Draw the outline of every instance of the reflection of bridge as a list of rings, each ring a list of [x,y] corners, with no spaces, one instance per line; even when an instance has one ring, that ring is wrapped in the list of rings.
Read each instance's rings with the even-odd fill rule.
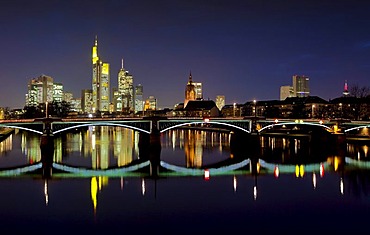
[[[150,161],[140,162],[134,165],[109,169],[90,169],[79,167],[75,167],[57,163],[52,163],[52,168],[56,171],[55,175],[59,177],[92,177],[96,176],[119,177],[125,176],[136,177],[142,177],[149,174],[142,170],[150,165]],[[203,176],[208,173],[211,176],[221,175],[254,174],[252,170],[253,161],[246,159],[240,162],[215,168],[189,168],[177,166],[161,161],[160,164],[163,170],[158,176]],[[288,174],[297,173],[297,169],[302,170],[307,173],[312,172],[321,172],[330,170],[330,163],[327,162],[313,163],[301,165],[291,164],[286,164],[268,163],[261,159],[255,161],[258,172],[256,173],[272,174],[276,175],[276,170],[280,174]],[[0,177],[13,177],[30,174],[36,174],[43,168],[42,163],[36,163],[24,166],[4,169],[0,170]],[[344,159],[345,160],[344,164],[349,167],[368,170],[370,169],[370,162],[359,160],[355,160],[346,156]]]
[[[238,130],[249,133],[254,132],[264,132],[270,129],[287,127],[288,126],[306,126],[319,127],[330,132],[335,132],[339,130],[343,133],[348,132],[354,132],[362,128],[370,127],[370,122],[359,122],[336,120],[327,120],[327,121],[307,119],[303,120],[281,119],[281,120],[250,118],[197,118],[195,117],[183,118],[147,117],[142,118],[85,118],[71,119],[49,118],[14,120],[0,120],[0,127],[10,127],[34,132],[42,135],[46,129],[50,129],[51,133],[56,134],[73,129],[83,128],[89,126],[113,126],[122,127],[135,130],[141,132],[150,134],[155,130],[161,133],[179,127],[195,125],[199,127],[216,127],[231,130]]]

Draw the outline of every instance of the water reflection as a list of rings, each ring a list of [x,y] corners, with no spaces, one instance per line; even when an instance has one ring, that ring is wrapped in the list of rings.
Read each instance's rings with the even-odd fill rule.
[[[369,207],[367,198],[370,192],[370,172],[364,168],[359,169],[350,164],[346,164],[346,158],[364,161],[368,160],[368,144],[360,142],[347,144],[345,155],[336,154],[317,148],[321,151],[313,149],[309,139],[301,138],[276,138],[260,137],[259,159],[252,159],[256,166],[256,175],[245,169],[216,177],[210,171],[204,170],[204,174],[193,177],[166,177],[155,179],[143,175],[132,177],[124,175],[106,176],[98,175],[90,176],[73,175],[74,178],[56,174],[50,179],[31,182],[24,177],[19,181],[12,178],[11,187],[6,178],[2,177],[2,196],[11,195],[4,189],[25,190],[18,194],[31,201],[36,193],[43,199],[42,208],[33,209],[33,218],[49,218],[51,211],[57,216],[69,214],[63,218],[80,221],[75,218],[87,218],[93,214],[95,220],[106,221],[115,218],[122,218],[126,220],[143,217],[144,213],[148,213],[155,218],[159,214],[169,214],[166,218],[161,217],[155,222],[161,225],[164,219],[174,223],[174,213],[181,219],[184,214],[192,216],[198,213],[209,217],[220,215],[222,219],[213,221],[224,221],[226,214],[234,220],[240,218],[240,229],[245,227],[245,218],[252,222],[259,221],[273,223],[276,217],[283,217],[285,221],[300,220],[302,213],[317,216],[317,211],[327,211],[336,208],[343,209],[343,205],[361,210]],[[141,136],[134,131],[118,127],[92,127],[72,133],[67,133],[55,138],[54,162],[98,169],[107,169],[119,166],[125,166],[142,157],[139,141]],[[231,143],[230,133],[222,133],[177,129],[161,135],[162,150],[161,160],[197,170],[205,166],[216,165],[236,158],[230,149]],[[0,164],[3,168],[12,165],[36,162],[40,159],[40,140],[38,135],[20,132],[11,138],[12,142],[0,149]],[[19,206],[20,215],[29,204],[13,203]],[[77,213],[65,212],[68,202]],[[247,147],[239,151],[246,152],[245,158],[252,157]],[[286,211],[300,211],[292,216],[286,216]],[[51,222],[46,219],[44,223],[40,222],[39,227]],[[143,220],[134,225],[143,225]],[[25,192],[31,188],[36,191]],[[157,196],[157,179],[158,181],[158,199]],[[10,162],[19,158],[23,160]]]
[[[233,157],[230,151],[230,132],[214,132],[189,129],[178,129],[176,130],[172,130],[164,133],[161,139],[162,148],[165,153],[160,155],[162,160],[173,164],[190,168],[199,168],[225,160]],[[183,151],[183,155],[178,154],[179,150]],[[172,152],[167,150],[172,149]]]

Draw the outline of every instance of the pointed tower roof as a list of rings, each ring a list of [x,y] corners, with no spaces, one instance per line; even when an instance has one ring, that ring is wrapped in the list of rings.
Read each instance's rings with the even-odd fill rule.
[[[192,77],[191,70],[189,76],[188,80],[188,84],[192,84]]]

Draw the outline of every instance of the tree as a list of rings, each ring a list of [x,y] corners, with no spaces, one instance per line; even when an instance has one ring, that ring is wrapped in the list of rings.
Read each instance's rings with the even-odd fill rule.
[[[354,84],[350,89],[350,95],[357,98],[364,98],[370,95],[370,88],[366,86],[364,86],[360,87],[358,84]]]

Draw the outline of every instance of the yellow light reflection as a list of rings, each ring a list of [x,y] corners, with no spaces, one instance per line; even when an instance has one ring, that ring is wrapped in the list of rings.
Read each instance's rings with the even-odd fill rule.
[[[295,174],[298,179],[299,176],[299,167],[300,166],[296,165],[295,170]]]
[[[98,183],[96,177],[92,177],[91,180],[91,197],[93,204],[94,214],[96,213],[97,203],[97,197],[98,187]]]
[[[305,166],[301,165],[299,170],[300,172],[300,176],[303,177],[305,172],[304,171],[304,167]]]

